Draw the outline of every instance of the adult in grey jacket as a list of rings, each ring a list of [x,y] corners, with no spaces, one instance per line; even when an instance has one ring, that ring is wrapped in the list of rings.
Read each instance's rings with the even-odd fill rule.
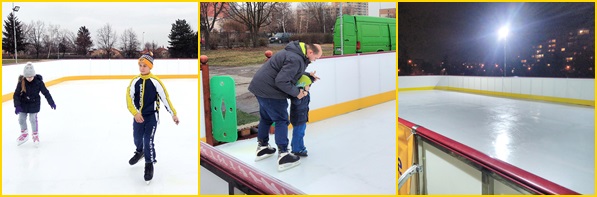
[[[310,75],[318,79],[314,72],[310,73],[305,73],[308,64],[320,58],[322,54],[321,46],[316,44],[307,44],[296,41],[292,41],[284,49],[276,53],[267,61],[262,66],[255,74],[248,88],[256,97],[259,103],[260,115],[260,122],[258,128],[258,141],[257,156],[256,160],[260,160],[269,157],[275,153],[275,148],[270,147],[268,143],[269,139],[269,127],[275,122],[275,141],[280,153],[278,161],[279,166],[285,163],[298,161],[298,157],[288,153],[288,127],[289,123],[287,110],[288,106],[287,98],[295,97],[300,99],[306,95],[305,91],[299,89],[295,85],[299,78],[304,74]]]

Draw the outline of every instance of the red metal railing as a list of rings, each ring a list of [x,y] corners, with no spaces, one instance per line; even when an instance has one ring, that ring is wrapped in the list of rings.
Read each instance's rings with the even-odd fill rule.
[[[578,193],[562,186],[542,178],[538,176],[507,163],[490,157],[470,147],[448,138],[419,125],[416,130],[418,135],[428,140],[473,162],[489,170],[522,187],[539,194],[573,194],[577,195]],[[400,124],[402,124],[410,128],[416,125],[415,124],[401,118],[398,118]]]
[[[233,157],[221,151],[206,143],[201,142],[200,147],[200,161],[210,163],[220,171],[226,174],[247,187],[252,189],[252,190],[262,194],[280,194],[284,195],[291,194],[304,194],[304,193],[288,184],[281,181],[252,167]]]

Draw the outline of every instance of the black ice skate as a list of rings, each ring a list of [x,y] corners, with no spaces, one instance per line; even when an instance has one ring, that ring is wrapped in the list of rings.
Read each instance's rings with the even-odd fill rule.
[[[273,155],[276,151],[276,149],[269,146],[269,144],[266,146],[262,146],[259,144],[256,151],[256,157],[255,161],[258,161],[269,157]]]
[[[151,163],[145,163],[145,167],[144,178],[147,184],[149,184],[153,177],[154,170],[153,165],[153,163],[149,162]]]
[[[136,164],[140,159],[144,157],[144,156],[143,152],[139,152],[135,151],[134,154],[134,156],[129,160],[129,164],[132,165]]]
[[[287,152],[280,152],[278,156],[278,171],[283,171],[299,165],[300,163],[299,157],[291,153]]]
[[[308,152],[305,150],[298,152],[292,152],[292,154],[302,157],[306,157],[308,156]]]

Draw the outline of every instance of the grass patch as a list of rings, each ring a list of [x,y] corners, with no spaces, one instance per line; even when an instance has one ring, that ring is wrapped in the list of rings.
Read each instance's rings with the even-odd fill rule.
[[[264,56],[265,51],[270,50],[275,53],[283,49],[287,45],[279,45],[270,45],[269,47],[247,48],[224,49],[212,50],[202,50],[200,55],[205,55],[209,57],[209,62],[207,63],[211,66],[222,66],[226,67],[241,66],[246,66],[251,65],[262,64],[266,59],[265,54]],[[333,53],[332,44],[322,44],[323,56],[331,56]]]
[[[237,126],[238,126],[254,122],[259,121],[259,117],[249,114],[237,109]]]
[[[45,61],[42,59],[18,59],[18,63],[15,63],[15,59],[2,59],[2,65],[9,65],[20,64],[24,64],[28,62],[38,62]]]

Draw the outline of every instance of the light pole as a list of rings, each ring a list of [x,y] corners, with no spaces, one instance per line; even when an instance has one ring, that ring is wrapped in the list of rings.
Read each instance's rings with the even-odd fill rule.
[[[13,23],[13,34],[14,40],[15,54],[15,63],[18,63],[18,53],[17,48],[16,31],[16,25],[15,14],[14,14],[16,11],[17,13],[20,8],[19,6],[14,7],[14,3],[12,3],[12,7]]]
[[[145,49],[144,36],[145,32],[143,32],[142,37],[142,51],[146,50]]]
[[[507,66],[506,59],[506,51],[507,37],[509,32],[509,28],[507,25],[502,27],[499,30],[499,35],[500,39],[504,39],[504,78],[506,75],[506,64]]]

